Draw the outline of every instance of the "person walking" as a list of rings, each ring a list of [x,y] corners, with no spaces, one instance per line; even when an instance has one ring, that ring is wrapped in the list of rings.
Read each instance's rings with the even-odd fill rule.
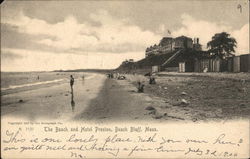
[[[70,75],[70,81],[71,93],[73,93],[73,91],[74,79],[72,75]]]

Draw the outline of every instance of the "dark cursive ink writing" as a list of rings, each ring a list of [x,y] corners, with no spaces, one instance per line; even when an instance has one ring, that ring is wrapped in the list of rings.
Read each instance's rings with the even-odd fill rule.
[[[218,136],[218,139],[217,137],[213,144],[225,144],[232,145],[236,145],[236,143],[229,141],[225,141],[225,139],[224,139],[226,135],[224,134],[222,134]]]
[[[10,132],[8,129],[6,132],[7,140],[3,140],[4,143],[22,143],[26,141],[26,139],[22,138],[20,137],[22,137],[20,133],[21,130],[20,129],[15,132]]]

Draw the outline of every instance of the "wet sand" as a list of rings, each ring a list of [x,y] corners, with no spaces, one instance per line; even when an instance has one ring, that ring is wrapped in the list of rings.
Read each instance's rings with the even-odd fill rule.
[[[73,99],[72,96],[71,91],[69,83],[58,83],[57,85],[47,86],[42,86],[33,90],[28,90],[10,94],[4,95],[2,97],[1,109],[2,117],[14,117],[23,118],[28,120],[51,119],[66,120],[70,120],[78,113],[85,109],[88,105],[91,99],[95,98],[98,94],[102,86],[105,79],[104,75],[97,74],[93,74],[84,80],[80,79],[76,79],[74,86]]]

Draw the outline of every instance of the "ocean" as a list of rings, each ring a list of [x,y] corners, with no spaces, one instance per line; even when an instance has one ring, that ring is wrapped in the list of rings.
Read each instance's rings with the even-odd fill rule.
[[[1,95],[3,95],[7,93],[8,92],[15,92],[15,90],[22,90],[33,87],[51,85],[61,83],[69,82],[70,75],[74,75],[73,76],[76,80],[78,79],[82,79],[83,75],[85,77],[89,76],[89,73],[77,72],[1,72]]]

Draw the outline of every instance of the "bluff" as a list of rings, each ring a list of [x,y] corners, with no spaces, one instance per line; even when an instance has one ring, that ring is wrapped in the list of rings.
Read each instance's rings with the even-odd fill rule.
[[[160,66],[165,65],[161,68],[174,67],[178,67],[178,63],[182,61],[186,61],[193,62],[195,58],[196,59],[203,58],[207,57],[207,52],[203,51],[198,51],[191,49],[180,49],[164,54],[160,54],[148,56],[143,59],[136,62],[132,62],[126,61],[128,62],[124,62],[115,70],[120,72],[135,73],[133,72],[139,73],[143,73],[150,72],[152,68],[152,66]]]

